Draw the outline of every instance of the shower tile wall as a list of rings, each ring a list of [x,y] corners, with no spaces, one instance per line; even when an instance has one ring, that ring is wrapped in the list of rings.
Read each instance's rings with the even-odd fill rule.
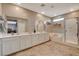
[[[66,42],[69,43],[78,44],[77,31],[77,19],[75,18],[71,18],[69,19],[65,19],[65,23],[66,35]]]

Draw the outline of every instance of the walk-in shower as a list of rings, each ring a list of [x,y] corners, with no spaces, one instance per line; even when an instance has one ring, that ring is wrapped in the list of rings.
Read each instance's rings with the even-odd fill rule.
[[[65,43],[69,44],[78,45],[79,41],[79,19],[78,21],[79,18],[77,17],[71,17],[67,18],[62,18],[64,19],[59,21],[53,22],[52,27],[52,32],[53,34],[52,37],[53,35],[52,40],[53,40],[57,42]],[[54,18],[54,20],[55,20],[55,19]],[[56,20],[57,20],[57,19],[56,18]]]
[[[74,44],[78,44],[78,35],[77,37],[78,33],[78,27],[77,18],[66,18],[65,21],[65,32],[66,36],[65,34],[66,38],[65,36],[65,42]]]

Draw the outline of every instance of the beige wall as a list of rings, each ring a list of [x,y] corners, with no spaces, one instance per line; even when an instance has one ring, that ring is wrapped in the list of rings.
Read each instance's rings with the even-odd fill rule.
[[[67,20],[67,18],[72,18],[79,17],[79,11],[74,11],[76,12],[73,12],[65,14],[55,17],[51,18],[53,19],[51,20],[60,18],[62,17],[66,19],[64,20]],[[47,29],[48,29],[48,32],[52,32],[53,30],[54,29],[55,29],[52,24],[50,25],[49,25]],[[62,25],[64,25],[64,22],[62,22]],[[61,28],[62,30],[64,29],[62,28]]]
[[[2,11],[1,4],[0,5],[0,17],[2,15]]]
[[[62,17],[66,18],[70,18],[79,17],[79,10],[78,10],[76,11],[75,11],[68,13],[56,16],[57,17],[52,17],[52,19],[61,18]]]
[[[18,29],[18,33],[22,33],[27,31],[26,28],[27,30],[26,26],[27,20],[18,20],[17,23],[18,28],[16,29]]]
[[[21,18],[23,18],[27,20],[27,25],[26,30],[30,32],[33,32],[34,31],[35,21],[38,20],[36,21],[40,20],[45,21],[45,20],[49,20],[50,18],[45,16],[31,11],[17,6],[12,4],[2,4],[3,13],[7,16]],[[71,13],[64,15],[61,16],[67,18],[70,17],[78,17],[79,15],[79,11]],[[49,27],[48,25],[48,31],[52,31],[53,28],[51,24]],[[54,18],[59,18],[59,16],[58,16]]]
[[[60,24],[59,23],[62,25],[60,26],[57,25],[57,26],[53,23],[47,26],[47,31],[50,32],[58,33],[62,33],[64,30],[64,21],[60,22],[56,24]]]
[[[12,17],[23,18],[27,20],[27,31],[32,32],[34,31],[34,27],[36,19],[37,20],[44,20],[42,21],[47,20],[51,18],[45,16],[31,11],[20,7],[12,4],[2,4],[2,8],[5,15],[8,16]]]

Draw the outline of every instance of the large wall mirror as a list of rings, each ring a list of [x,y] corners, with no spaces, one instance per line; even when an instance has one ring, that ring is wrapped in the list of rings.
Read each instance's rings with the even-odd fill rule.
[[[45,23],[44,25],[44,21],[38,20],[40,21],[36,21],[35,26],[36,33],[37,32],[45,32],[46,28]]]
[[[4,23],[4,19],[3,21],[2,17],[0,17],[0,33],[3,33],[4,31],[4,26],[5,28]]]
[[[8,19],[7,22],[7,33],[17,33],[17,20],[12,20]]]

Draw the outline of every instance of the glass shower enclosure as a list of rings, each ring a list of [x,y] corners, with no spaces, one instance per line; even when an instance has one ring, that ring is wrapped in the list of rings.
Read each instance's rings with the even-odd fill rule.
[[[74,44],[78,44],[78,40],[79,34],[78,36],[79,32],[79,23],[78,18],[74,17],[76,18],[66,18],[65,21],[65,42]]]
[[[54,19],[52,22],[52,29],[53,35],[52,33],[53,38],[52,36],[53,39],[52,40],[60,42],[64,42],[64,38],[66,37],[64,37],[65,35],[64,31],[65,32],[64,28],[65,30],[64,26],[65,28],[64,23],[64,18],[57,18],[59,19]]]
[[[54,33],[53,38],[54,41],[57,41],[62,43],[71,44],[78,45],[79,41],[79,19],[78,21],[79,18],[75,17],[71,17],[69,18],[65,18],[62,20],[54,22],[53,20],[53,25],[52,29],[53,27],[52,32]],[[55,18],[55,20],[56,20],[56,19]]]

